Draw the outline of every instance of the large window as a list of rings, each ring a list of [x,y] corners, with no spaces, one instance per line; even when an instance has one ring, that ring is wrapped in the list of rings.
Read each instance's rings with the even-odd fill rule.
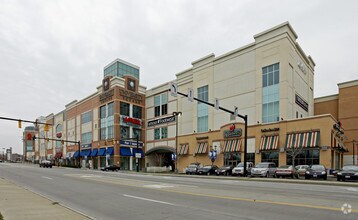
[[[100,138],[101,140],[110,139],[114,138],[114,104],[113,102],[106,105],[100,107]]]
[[[142,119],[142,107],[134,105],[133,106],[133,117],[136,118]]]
[[[133,128],[133,138],[136,138],[138,134],[139,137],[139,140],[142,140],[142,130],[140,129]]]
[[[125,140],[129,139],[129,127],[121,126],[120,130],[120,134],[121,140]]]
[[[279,63],[262,68],[262,83],[263,81],[262,88],[262,122],[265,123],[274,122],[279,121]]]
[[[129,116],[130,110],[130,105],[129,103],[121,102],[120,103],[120,115],[122,115]]]
[[[80,144],[88,144],[92,142],[92,132],[88,132],[86,133],[82,133],[82,139],[81,137],[82,143]]]
[[[279,152],[277,151],[262,151],[261,154],[261,162],[272,162],[276,164],[277,167],[279,163]]]
[[[81,116],[81,124],[83,124],[88,123],[92,121],[92,111],[88,111],[90,112],[83,113]]]
[[[155,140],[164,139],[168,137],[168,129],[167,127],[163,127],[161,128],[156,128],[154,131],[154,138]]]
[[[200,102],[198,102],[198,117],[197,121],[198,125],[198,132],[204,132],[208,131],[208,105]],[[198,93],[198,99],[201,100],[208,102],[208,86],[204,86],[197,89]]]
[[[116,62],[104,69],[104,77],[109,76],[109,75],[114,76],[123,77],[128,75],[136,78],[139,79],[139,69],[133,67],[124,63],[120,62]]]
[[[228,153],[224,153],[224,165],[227,166],[231,166],[231,165],[235,166],[241,162],[241,152],[226,152]]]
[[[295,166],[298,165],[306,165],[319,164],[320,152],[320,150],[318,149],[303,149],[295,158]],[[287,165],[292,165],[292,157],[290,154],[286,154],[286,157]]]
[[[157,117],[161,115],[166,115],[167,113],[167,109],[168,97],[167,93],[163,93],[163,94],[158,95],[154,97],[154,105],[155,117]]]
[[[247,162],[253,162],[251,163],[255,164],[255,153],[248,153],[246,154],[247,156]]]

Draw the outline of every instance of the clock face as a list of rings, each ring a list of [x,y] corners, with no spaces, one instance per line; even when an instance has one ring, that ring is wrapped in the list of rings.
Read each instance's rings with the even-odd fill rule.
[[[136,90],[136,84],[135,80],[131,79],[127,79],[127,89],[135,92]]]
[[[129,87],[134,87],[134,82],[132,80],[129,85],[131,86]]]

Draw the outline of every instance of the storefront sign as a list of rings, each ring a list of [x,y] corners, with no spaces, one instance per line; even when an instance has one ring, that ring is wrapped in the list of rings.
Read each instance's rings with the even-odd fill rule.
[[[303,100],[299,95],[295,94],[295,103],[305,110],[307,113],[308,111],[308,103]]]
[[[236,129],[235,129],[231,131],[232,130],[225,130],[224,133],[224,138],[239,137],[243,136],[242,135],[242,129],[240,128]]]
[[[130,147],[137,147],[137,142],[135,141],[125,140],[121,140],[120,142],[121,146]],[[139,147],[143,147],[143,142],[139,141],[138,144]]]
[[[279,131],[279,128],[264,128],[266,129],[261,129],[261,132],[266,132]]]
[[[142,121],[139,119],[128,117],[123,117],[123,121],[128,124],[129,123],[141,126],[142,125]]]
[[[128,91],[129,90],[119,89],[119,93],[122,99],[126,101],[138,104],[142,104],[143,100],[143,96],[134,92]]]
[[[110,90],[105,92],[100,95],[99,94],[99,99],[101,103],[107,102],[111,100],[112,100],[112,99],[114,95],[114,89],[112,89]]]
[[[92,144],[83,144],[82,143],[81,148],[91,148]]]
[[[175,116],[172,116],[168,117],[155,120],[149,121],[148,123],[148,127],[154,126],[157,125],[166,123],[175,122],[176,118]]]

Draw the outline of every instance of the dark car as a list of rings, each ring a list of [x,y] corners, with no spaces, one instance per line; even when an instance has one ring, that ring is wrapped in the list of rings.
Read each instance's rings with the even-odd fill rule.
[[[358,166],[356,165],[345,165],[347,166],[343,166],[343,168],[339,171],[337,173],[337,181],[357,181],[358,179]]]
[[[187,174],[196,174],[199,168],[200,168],[203,166],[199,163],[191,163],[190,165],[186,167],[185,172]]]
[[[202,175],[211,175],[215,173],[215,169],[216,170],[219,168],[215,165],[207,165],[198,169],[197,174]]]
[[[317,178],[321,178],[322,179],[327,180],[327,170],[325,166],[323,165],[312,165],[306,170],[305,175],[305,179]]]
[[[281,165],[275,172],[275,174],[277,178],[282,177],[291,177],[293,179],[294,177],[298,179],[299,179],[299,174],[297,169],[291,165]]]
[[[52,164],[51,161],[47,160],[42,160],[39,164],[40,167],[52,168]]]
[[[120,167],[116,165],[111,165],[101,168],[102,171],[116,171],[120,170]]]
[[[221,167],[217,169],[215,170],[217,171],[215,171],[217,175],[222,175],[227,176],[232,175],[232,168],[233,170],[234,166],[224,166],[222,167]]]

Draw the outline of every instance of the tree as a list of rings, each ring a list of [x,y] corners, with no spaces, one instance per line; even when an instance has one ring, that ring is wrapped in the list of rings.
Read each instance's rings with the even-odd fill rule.
[[[302,152],[303,148],[302,146],[300,147],[294,148],[296,147],[291,146],[293,147],[287,148],[286,149],[286,154],[292,157],[292,166],[295,167],[295,159],[297,156],[298,155]]]

